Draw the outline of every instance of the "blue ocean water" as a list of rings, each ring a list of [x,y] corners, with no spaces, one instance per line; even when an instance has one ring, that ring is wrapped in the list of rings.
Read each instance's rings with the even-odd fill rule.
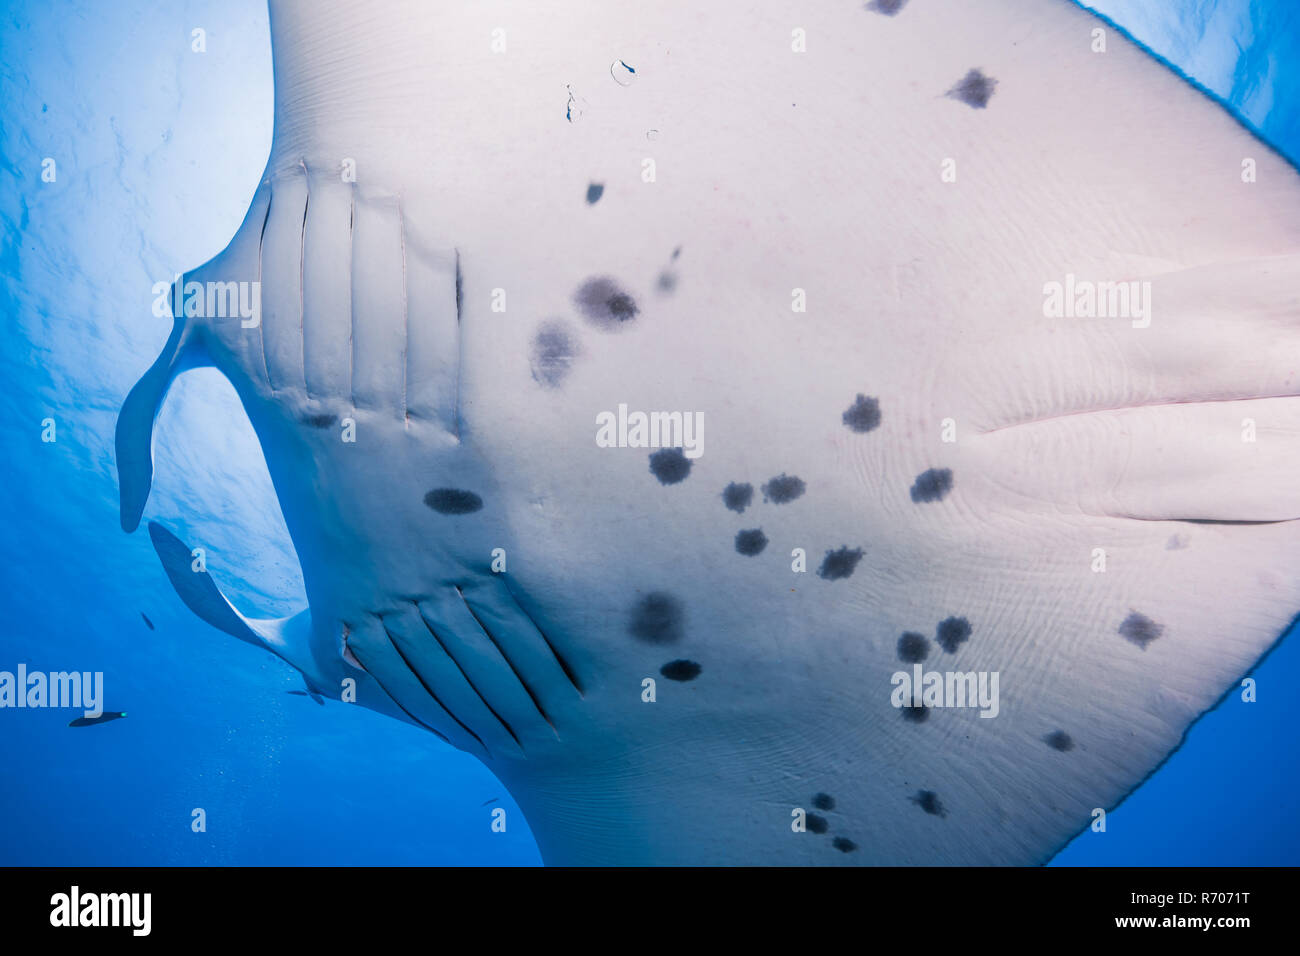
[[[261,172],[270,143],[272,97],[265,0],[0,0],[0,304],[6,333],[0,341],[0,440],[5,463],[0,532],[0,594],[9,604],[0,637],[0,669],[103,671],[108,706],[130,716],[103,727],[71,731],[67,710],[0,711],[0,864],[539,864],[534,839],[506,791],[479,763],[421,732],[362,710],[287,694],[302,685],[288,666],[209,628],[180,605],[144,535],[120,532],[112,431],[124,393],[157,354],[171,321],[152,315],[153,285],[212,257],[236,231]],[[1300,824],[1289,806],[1300,772],[1290,733],[1300,719],[1300,641],[1291,638],[1257,667],[1258,703],[1229,698],[1194,727],[1184,747],[1111,815],[1106,834],[1084,833],[1057,857],[1057,864],[1294,864],[1300,861]],[[229,384],[209,369],[179,379],[157,425],[157,479],[147,515],[207,547],[209,568],[240,607],[263,616],[291,613],[304,603],[296,562],[257,443]],[[1290,0],[1099,0],[1091,5],[1215,94],[1294,162],[1300,161],[1300,6]],[[492,806],[507,808],[506,833],[488,827]],[[56,442],[41,441],[46,418],[55,421]],[[196,807],[206,814],[206,831],[191,829]],[[204,30],[205,53],[192,50],[194,29]],[[53,159],[54,182],[41,179]]]

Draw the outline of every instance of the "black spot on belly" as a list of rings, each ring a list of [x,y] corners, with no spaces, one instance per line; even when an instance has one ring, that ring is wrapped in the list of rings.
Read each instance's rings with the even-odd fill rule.
[[[689,475],[692,465],[692,461],[686,457],[681,447],[664,448],[649,455],[649,464],[650,470],[663,485],[675,484],[684,480]]]
[[[817,809],[825,811],[830,811],[834,809],[835,805],[835,801],[833,797],[823,792],[819,792],[813,796],[813,804]]]
[[[533,352],[529,363],[532,368],[534,381],[543,388],[552,389],[559,388],[577,356],[581,354],[581,347],[565,323],[559,320],[552,320],[542,324],[533,338]]]
[[[764,484],[761,489],[765,500],[775,504],[782,504],[790,502],[802,496],[807,488],[805,482],[796,476],[789,476],[783,473]]]
[[[828,823],[826,819],[815,813],[806,813],[806,829],[810,832],[816,834],[823,834],[827,832],[828,828]]]
[[[1117,629],[1119,634],[1136,645],[1143,650],[1153,641],[1161,636],[1164,631],[1164,627],[1143,614],[1135,611],[1129,614]]]
[[[639,310],[633,298],[610,277],[595,277],[587,280],[574,295],[575,304],[592,325],[607,331],[618,330],[635,318]]]
[[[974,108],[984,109],[994,93],[997,81],[985,75],[978,69],[971,69],[953,88],[948,91],[947,95],[963,102]]]
[[[661,292],[668,293],[675,291],[678,282],[678,278],[677,274],[671,271],[666,270],[661,272],[657,280],[657,287]]]
[[[580,345],[565,322],[553,319],[541,325],[533,338],[530,363],[533,379],[545,388],[558,388],[569,373],[574,359],[581,354]]]
[[[442,488],[429,491],[424,497],[424,503],[432,509],[442,514],[453,515],[469,514],[480,510],[483,505],[482,499],[475,493],[461,489]]]
[[[878,427],[881,422],[881,416],[878,399],[858,394],[854,403],[842,414],[842,422],[854,432],[863,433],[868,432]]]
[[[923,723],[929,718],[929,709],[922,705],[920,706],[905,706],[900,708],[904,719],[914,723]]]
[[[768,539],[761,529],[750,529],[738,532],[735,538],[735,550],[742,555],[755,556],[762,552],[768,543]]]
[[[843,853],[848,853],[857,850],[857,845],[852,841],[842,836],[838,836],[833,839],[832,844],[833,847]]]
[[[889,16],[895,16],[906,4],[908,0],[874,0],[867,4],[867,9]]]
[[[149,618],[149,617],[142,612],[140,612],[142,618],[144,622],[151,631],[155,630],[155,627],[153,623]]]
[[[336,415],[327,413],[319,413],[305,416],[302,420],[308,426],[320,429],[324,429],[330,427],[335,424],[338,420]]]
[[[929,641],[925,636],[914,632],[905,632],[900,637],[897,644],[897,651],[899,659],[908,663],[919,663],[927,659],[929,652]]]
[[[592,182],[587,188],[586,199],[587,204],[594,204],[600,200],[603,194],[604,188],[604,184]]]
[[[663,676],[674,681],[689,681],[695,679],[702,671],[701,665],[693,661],[682,659],[677,659],[666,664],[659,670]]]
[[[965,617],[948,617],[937,626],[936,639],[940,646],[948,653],[955,653],[959,646],[969,638],[973,629]]]
[[[684,633],[684,610],[680,600],[665,592],[651,592],[639,600],[632,611],[628,627],[630,633],[638,639],[651,644],[669,644],[679,641]]]
[[[843,545],[838,550],[828,551],[818,571],[818,576],[828,581],[844,579],[852,575],[857,565],[863,556],[863,549],[850,549]]]
[[[1057,730],[1043,737],[1044,741],[1051,747],[1056,750],[1062,752],[1066,752],[1073,749],[1074,743],[1071,737],[1065,731]]]
[[[934,791],[920,790],[909,800],[915,803],[928,814],[935,815],[941,817],[946,817],[947,811]]]
[[[929,469],[918,476],[910,490],[911,500],[915,503],[939,501],[945,497],[953,486],[953,475],[951,469]]]
[[[722,495],[726,508],[742,514],[752,501],[754,488],[750,483],[739,483],[732,482],[724,490]]]

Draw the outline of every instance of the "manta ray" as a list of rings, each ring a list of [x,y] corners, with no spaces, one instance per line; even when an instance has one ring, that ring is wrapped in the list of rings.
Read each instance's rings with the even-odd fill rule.
[[[123,529],[139,527],[152,481],[152,424],[173,379],[189,367],[214,366],[231,381],[258,436],[302,570],[309,608],[284,620],[237,611],[183,542],[157,522],[149,530],[174,589],[204,621],[287,660],[317,696],[386,712],[480,758],[518,801],[547,864],[1040,864],[1118,804],[1179,746],[1191,723],[1233,690],[1300,612],[1300,380],[1300,181],[1294,168],[1208,96],[1109,24],[1067,0],[874,0],[870,2],[444,3],[406,0],[269,0],[275,93],[273,148],[241,228],[221,254],[176,281],[171,337],[122,405],[116,439]]]

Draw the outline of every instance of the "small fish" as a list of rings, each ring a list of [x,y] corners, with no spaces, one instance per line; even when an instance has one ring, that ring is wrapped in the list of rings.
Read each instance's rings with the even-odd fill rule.
[[[127,712],[104,712],[98,716],[92,717],[83,716],[73,720],[69,723],[68,727],[85,727],[108,722],[120,718],[126,718]]]

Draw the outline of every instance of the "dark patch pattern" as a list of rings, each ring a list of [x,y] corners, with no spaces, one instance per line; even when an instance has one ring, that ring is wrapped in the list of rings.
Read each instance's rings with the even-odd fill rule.
[[[141,612],[140,612],[143,620],[149,630],[154,631],[155,627],[153,623],[148,616]]]
[[[592,182],[587,188],[586,195],[586,201],[589,205],[593,205],[601,199],[604,189],[604,184]]]
[[[552,320],[541,325],[533,338],[530,363],[533,379],[546,388],[558,388],[570,372],[574,359],[582,353],[576,337],[572,334],[567,324],[559,320]]]
[[[666,664],[660,669],[660,673],[666,678],[676,681],[689,681],[698,677],[702,670],[701,665],[693,661],[682,659],[677,659]]]
[[[675,291],[678,281],[677,274],[668,270],[661,272],[657,280],[657,287],[661,292],[670,293]]]
[[[751,529],[738,532],[735,538],[735,550],[740,554],[747,556],[756,556],[764,550],[768,543],[768,539],[761,529]]]
[[[591,324],[606,331],[614,331],[623,327],[637,316],[639,309],[634,299],[610,277],[601,276],[587,279],[574,295],[574,303]]]
[[[942,818],[947,816],[947,811],[934,791],[926,790],[919,790],[910,800],[915,803],[928,814],[938,816]]]
[[[1073,749],[1074,743],[1070,735],[1061,730],[1057,730],[1043,737],[1044,741],[1051,747],[1060,752],[1067,752]]]
[[[853,431],[859,433],[870,432],[881,424],[881,415],[878,399],[858,394],[854,403],[842,414],[842,422]]]
[[[921,503],[939,501],[945,497],[953,486],[953,475],[951,469],[929,469],[918,476],[910,490],[911,500],[915,503]]]
[[[971,69],[953,88],[948,91],[947,95],[959,100],[976,109],[982,109],[986,107],[994,92],[997,81],[985,75],[978,69]]]
[[[857,845],[846,837],[838,836],[833,839],[832,844],[833,847],[843,853],[853,852],[857,849]]]
[[[936,632],[936,640],[946,653],[955,653],[960,645],[970,638],[973,630],[968,620],[963,617],[950,617],[939,623]]]
[[[1118,629],[1119,634],[1143,650],[1153,641],[1161,636],[1164,631],[1164,627],[1143,614],[1133,610],[1120,625]]]
[[[692,465],[692,461],[686,457],[682,448],[678,447],[660,449],[649,456],[649,469],[663,485],[677,484],[686,479],[690,472]]]
[[[104,712],[97,716],[91,717],[82,716],[74,719],[67,725],[70,727],[82,727],[95,725],[126,717],[126,712]]]
[[[314,428],[323,429],[333,426],[338,420],[336,415],[328,413],[306,415],[302,420],[307,425]]]
[[[897,653],[900,660],[907,663],[920,663],[927,659],[930,647],[929,641],[924,635],[914,632],[906,632],[900,636],[897,645]]]
[[[782,504],[790,502],[802,496],[807,488],[805,482],[796,476],[789,476],[783,473],[764,484],[761,489],[765,500],[775,504]]]
[[[817,809],[825,811],[830,811],[834,809],[835,805],[835,801],[833,797],[823,792],[820,792],[814,795],[812,802]]]
[[[442,488],[432,490],[425,495],[424,502],[430,508],[442,514],[453,515],[462,515],[479,511],[483,505],[482,499],[475,493],[461,489]]]
[[[667,592],[651,592],[640,599],[633,608],[628,628],[632,636],[647,643],[658,645],[674,643],[680,640],[684,633],[684,608],[679,600]]]
[[[908,0],[872,0],[867,5],[867,9],[892,17],[898,13],[906,4]]]
[[[828,823],[825,818],[817,814],[810,812],[806,814],[806,827],[807,831],[815,834],[825,834],[828,830]]]
[[[900,709],[905,720],[918,724],[923,723],[929,718],[929,709],[922,705],[920,706],[905,706]]]
[[[843,545],[838,549],[827,552],[817,573],[822,579],[830,581],[844,579],[852,575],[863,555],[862,549],[850,549]]]
[[[754,489],[750,483],[738,483],[732,482],[724,490],[722,494],[725,506],[736,513],[743,513],[752,501]]]

